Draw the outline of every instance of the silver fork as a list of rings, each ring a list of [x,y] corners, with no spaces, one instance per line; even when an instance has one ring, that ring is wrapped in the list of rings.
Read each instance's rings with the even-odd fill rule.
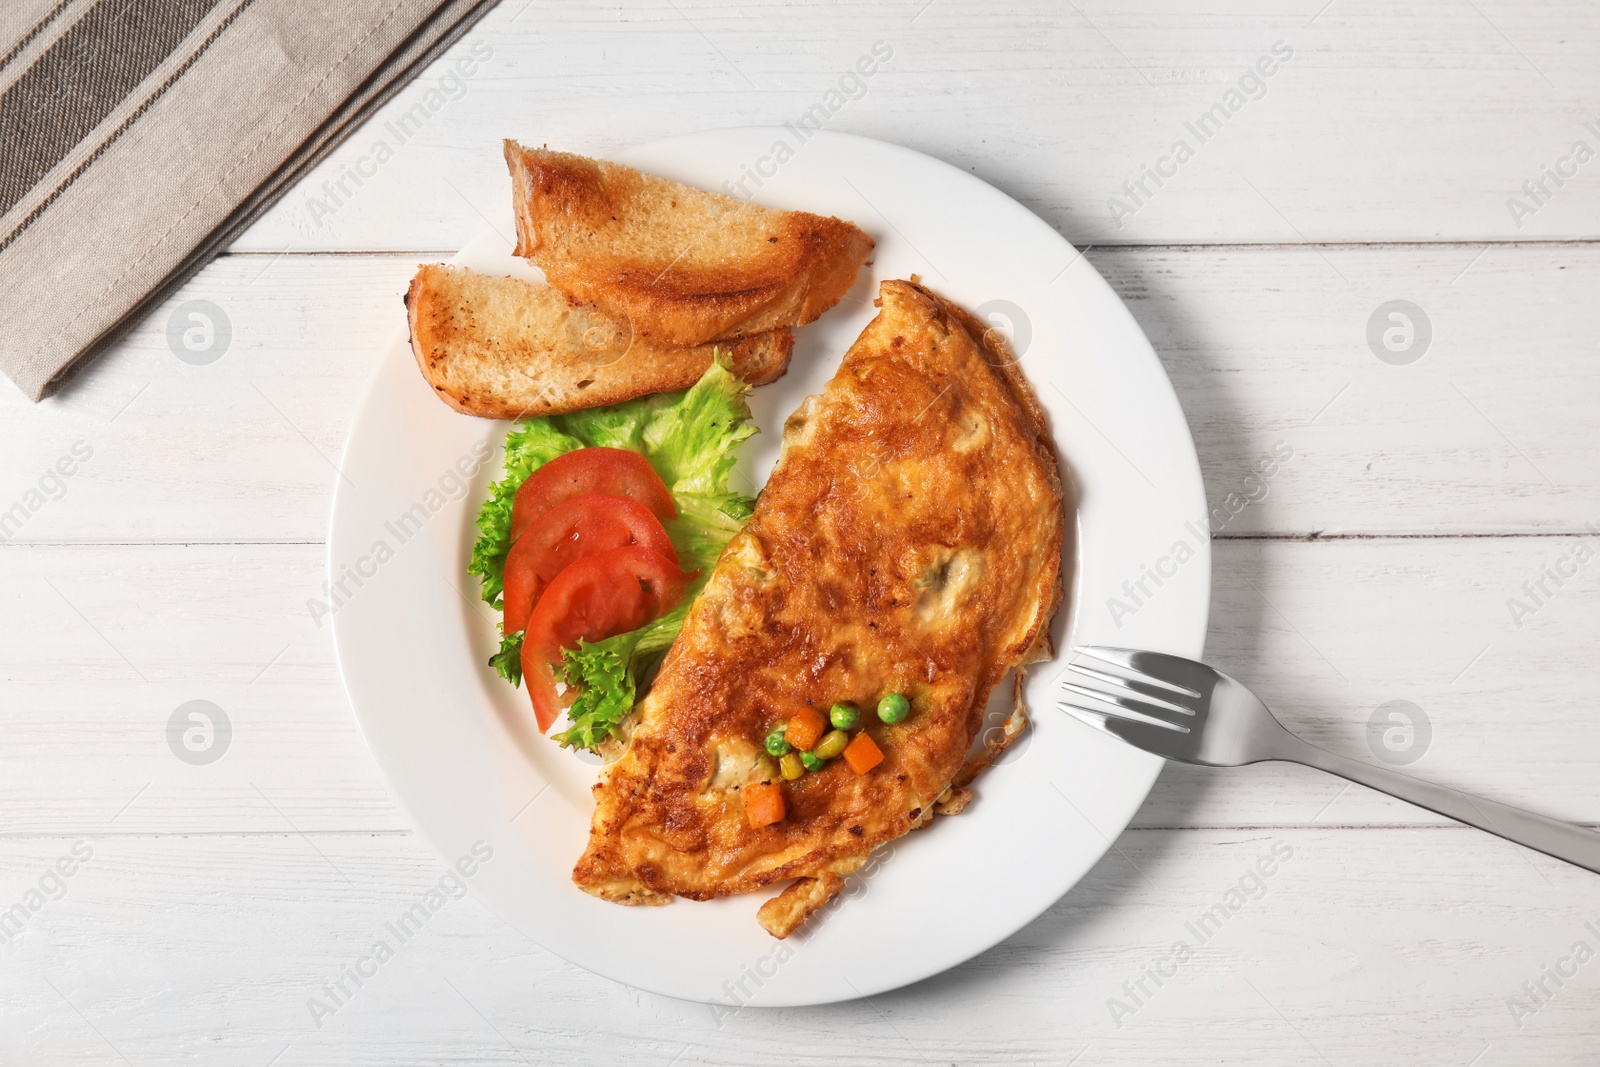
[[[1059,706],[1093,727],[1151,753],[1170,760],[1213,767],[1231,767],[1272,760],[1294,762],[1324,770],[1600,874],[1600,833],[1428,782],[1318,748],[1289,732],[1258,697],[1235,679],[1200,662],[1165,654],[1108,647],[1077,647],[1068,669],[1072,680],[1061,683],[1068,696]]]

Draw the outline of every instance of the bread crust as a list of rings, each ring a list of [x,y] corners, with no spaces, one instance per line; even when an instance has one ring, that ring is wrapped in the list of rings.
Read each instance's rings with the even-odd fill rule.
[[[632,335],[626,324],[575,303],[550,286],[509,277],[490,276],[446,264],[421,265],[406,294],[412,350],[424,378],[445,403],[464,414],[497,419],[514,419],[560,413],[620,402],[645,395],[689,388],[708,370],[717,349],[728,354],[735,373],[754,385],[767,384],[785,373],[793,344],[793,332],[785,328],[695,348],[661,347]]]
[[[811,322],[831,307],[847,292],[873,246],[872,238],[847,221],[804,212],[778,211],[643,174],[629,167],[566,153],[527,148],[507,140],[504,151],[512,178],[518,254],[541,267],[550,283],[569,296],[629,322],[636,335],[661,345],[692,346]]]

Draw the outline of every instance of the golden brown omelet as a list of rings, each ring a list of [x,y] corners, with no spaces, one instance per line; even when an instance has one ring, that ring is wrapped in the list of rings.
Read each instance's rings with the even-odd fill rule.
[[[989,695],[1008,669],[1048,653],[1048,629],[1061,595],[1063,508],[1059,472],[1042,411],[1015,364],[971,316],[910,281],[888,281],[880,287],[880,312],[852,347],[823,393],[807,400],[785,425],[782,455],[745,529],[729,543],[639,710],[624,753],[600,775],[589,846],[574,870],[574,882],[593,894],[622,903],[662,903],[674,896],[706,899],[799,879],[761,909],[762,926],[782,938],[831,897],[873,849],[930,820],[936,807],[953,814],[971,796],[963,787],[996,753],[968,762]],[[863,776],[838,759],[794,782],[782,782],[788,816],[776,824],[752,830],[739,793],[749,783],[782,781],[762,742],[770,729],[808,705],[824,712],[838,701],[854,701],[886,759]],[[908,695],[912,714],[896,725],[880,724],[870,709],[888,691]],[[1005,734],[1021,730],[1020,710]]]

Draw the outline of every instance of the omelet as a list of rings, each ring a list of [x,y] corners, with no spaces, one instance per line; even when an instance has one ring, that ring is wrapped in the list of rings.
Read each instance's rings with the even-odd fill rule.
[[[875,849],[968,803],[971,781],[1025,725],[1019,668],[1050,655],[1049,628],[1061,599],[1064,513],[1060,474],[1045,416],[1015,360],[981,322],[913,281],[883,282],[876,317],[846,354],[835,377],[786,421],[781,457],[746,526],[727,546],[628,728],[620,755],[600,772],[589,844],[572,875],[578,886],[599,897],[625,904],[660,904],[677,897],[701,900],[790,884],[757,913],[764,928],[782,938],[833,897]],[[854,703],[883,760],[862,774],[837,757],[789,782],[763,744],[770,730],[810,708],[824,715],[839,702]],[[1016,707],[1000,739],[977,745],[990,692],[1017,667]],[[783,818],[754,828],[741,795],[755,785],[769,794],[773,782],[783,791]],[[908,697],[911,713],[895,724],[881,722],[872,710],[888,692]]]

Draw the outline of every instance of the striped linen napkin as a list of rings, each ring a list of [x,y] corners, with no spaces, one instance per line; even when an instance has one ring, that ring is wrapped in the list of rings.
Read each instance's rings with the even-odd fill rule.
[[[0,369],[35,402],[48,393],[72,364],[105,344],[220,251],[394,93],[471,27],[494,0],[0,0]]]

